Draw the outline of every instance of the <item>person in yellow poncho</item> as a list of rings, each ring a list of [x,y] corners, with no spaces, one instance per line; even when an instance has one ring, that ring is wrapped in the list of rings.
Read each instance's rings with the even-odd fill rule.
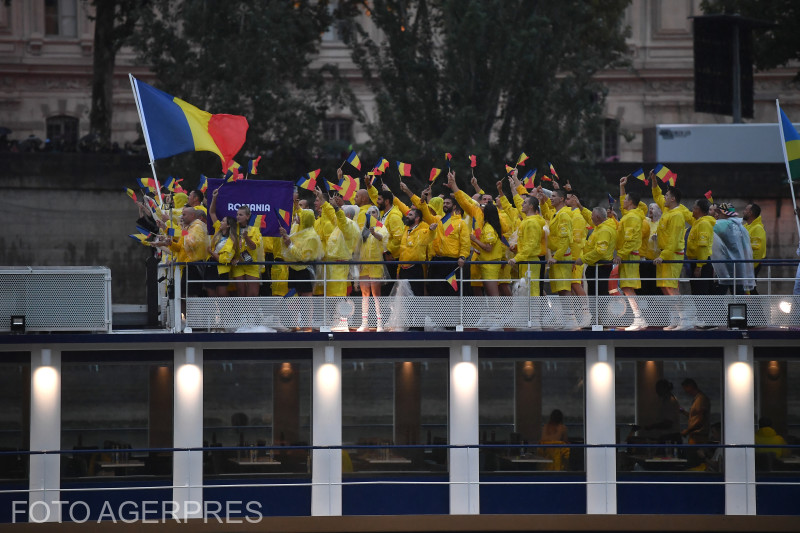
[[[538,261],[542,246],[546,238],[539,216],[539,202],[534,196],[527,196],[522,205],[522,212],[525,216],[518,229],[518,235],[516,251],[516,255],[507,262],[512,266],[519,262]],[[541,268],[541,264],[519,265],[519,275],[521,279],[527,279],[529,284],[529,296],[540,296],[540,286],[539,281]]]
[[[236,227],[236,221],[234,217],[226,216],[221,220],[217,220],[216,216],[212,211],[211,216],[215,232],[208,249],[209,255],[209,260],[218,263],[215,269],[213,265],[206,265],[206,289],[209,296],[224,297],[228,296],[229,275],[232,267],[238,260],[238,251],[239,247],[238,234],[231,229]]]
[[[239,235],[239,262],[232,268],[232,278],[238,281],[236,285],[239,296],[258,297],[260,285],[261,266],[253,263],[263,257],[263,245],[260,227],[250,226],[251,213],[250,208],[245,205],[237,210],[236,218],[237,226],[236,230]]]
[[[746,206],[743,212],[743,218],[744,226],[750,237],[750,241],[753,255],[753,259],[757,261],[766,258],[766,253],[767,239],[765,229],[761,217],[761,209],[759,205],[752,203]],[[754,263],[754,277],[757,278],[761,268],[761,263]],[[755,287],[749,293],[756,296],[759,293]]]
[[[347,262],[352,260],[357,247],[360,234],[358,226],[354,221],[347,217],[342,209],[343,199],[338,197],[330,202],[324,200],[321,189],[317,188],[315,192],[320,209],[321,215],[315,225],[319,234],[320,219],[324,219],[326,224],[330,224],[332,228],[327,237],[323,242],[325,250],[325,261]],[[349,285],[348,279],[350,268],[349,264],[330,264],[325,266],[326,279],[335,281],[327,281],[326,294],[330,296],[342,297],[347,296]]]
[[[634,317],[632,324],[625,329],[629,331],[634,331],[648,327],[643,318],[635,297],[637,289],[641,288],[641,283],[639,270],[640,250],[642,243],[642,226],[646,224],[644,212],[636,207],[641,203],[639,193],[631,192],[623,196],[621,211],[623,215],[619,223],[616,246],[617,255],[614,259],[614,263],[618,265],[619,283],[620,290],[627,298]],[[620,181],[620,188],[622,192],[628,177],[623,177]]]
[[[324,251],[321,241],[314,228],[315,217],[313,211],[306,209],[300,209],[298,215],[298,230],[289,235],[282,226],[280,230],[282,243],[282,255],[285,261],[304,263],[318,261],[323,257]],[[299,296],[311,296],[313,291],[313,274],[312,267],[306,264],[290,264],[289,269],[289,289],[294,289]]]
[[[602,207],[594,207],[591,217],[594,229],[583,249],[581,256],[576,259],[575,264],[579,266],[585,264],[596,269],[587,276],[588,294],[592,296],[608,296],[608,282],[612,268],[610,261],[612,261],[617,239],[617,223],[615,219],[607,217],[607,209]]]
[[[686,258],[694,260],[706,260],[711,257],[714,238],[713,228],[717,220],[709,214],[710,204],[706,198],[700,198],[694,203],[693,212],[695,220],[688,234],[686,250]],[[713,294],[714,276],[714,271],[711,263],[695,263],[690,265],[692,272],[692,278],[690,282],[692,295],[708,295]]]
[[[381,295],[381,280],[386,279],[385,268],[383,264],[360,264],[359,269],[359,283],[362,296],[362,322],[357,331],[362,332],[368,329],[370,294],[375,302],[376,319],[376,331],[383,331],[379,299]],[[374,261],[383,261],[389,236],[388,232],[380,221],[380,213],[377,207],[371,205],[367,210],[361,236],[362,240],[359,253],[359,261],[369,262]]]

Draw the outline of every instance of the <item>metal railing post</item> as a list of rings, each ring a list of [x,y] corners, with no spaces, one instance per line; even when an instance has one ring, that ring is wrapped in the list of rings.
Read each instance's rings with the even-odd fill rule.
[[[174,306],[174,318],[173,331],[182,333],[183,329],[181,307],[181,273],[180,266],[176,265],[173,265],[174,273],[173,277],[174,289],[174,296],[173,300]]]
[[[595,263],[595,281],[594,288],[595,306],[594,304],[595,310],[595,320],[594,318],[595,325],[599,325],[599,304],[598,300],[599,286],[599,268],[597,263]]]
[[[459,267],[460,272],[460,280],[459,303],[459,325],[463,331],[463,300],[464,296],[463,289],[463,266]]]

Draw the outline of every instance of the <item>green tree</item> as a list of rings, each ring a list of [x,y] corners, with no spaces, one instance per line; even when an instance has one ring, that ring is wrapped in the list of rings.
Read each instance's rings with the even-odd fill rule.
[[[93,19],[95,23],[93,49],[92,92],[90,114],[90,131],[95,137],[96,142],[101,146],[110,146],[111,136],[113,78],[117,54],[121,47],[128,43],[133,34],[142,11],[148,0],[83,0],[94,9]]]
[[[376,95],[376,116],[367,126],[376,152],[392,154],[420,163],[442,165],[444,152],[454,152],[454,167],[467,168],[467,154],[478,155],[477,173],[484,187],[502,175],[504,163],[514,164],[522,150],[532,157],[527,168],[538,165],[540,171],[552,160],[562,179],[595,176],[590,164],[595,162],[602,124],[605,88],[593,77],[598,70],[623,63],[626,53],[623,14],[629,0],[590,1],[482,0],[376,0],[372,2],[342,2],[340,15],[351,18],[347,40],[353,50],[353,56]],[[367,20],[379,30],[377,39],[372,31],[356,21]],[[364,20],[355,17],[366,13]]]
[[[326,1],[297,0],[292,2],[284,0],[151,0],[151,8],[142,19],[136,44],[142,60],[155,72],[159,88],[211,113],[226,113],[246,116],[250,125],[245,145],[238,159],[241,164],[254,155],[264,154],[259,171],[269,177],[295,177],[310,170],[320,150],[323,118],[331,105],[349,105],[348,93],[339,81],[337,69],[329,65],[315,66],[311,64],[318,51],[322,35],[334,20]]]
[[[800,59],[800,4],[795,0],[704,0],[701,5],[705,14],[736,14],[772,23],[771,27],[755,28],[753,43],[755,64],[758,69],[765,70],[787,65],[791,61]],[[800,70],[795,78],[800,81]]]

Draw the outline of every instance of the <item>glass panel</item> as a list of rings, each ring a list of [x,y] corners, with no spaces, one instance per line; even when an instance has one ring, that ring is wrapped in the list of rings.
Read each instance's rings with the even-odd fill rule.
[[[763,448],[755,448],[756,472],[787,471],[800,471],[800,450],[782,446],[800,444],[800,360],[772,359],[756,359],[755,370],[755,394],[756,404],[755,409],[757,421],[755,428],[755,444],[775,447]]]
[[[481,360],[479,371],[479,414],[481,443],[489,446],[481,449],[480,471],[584,471],[584,449],[558,446],[563,443],[584,443],[584,361],[568,359],[503,359],[487,358]]]
[[[28,464],[28,456],[7,453],[19,450],[29,451],[29,442],[28,438],[30,430],[28,416],[30,401],[30,365],[26,363],[0,363],[0,424],[0,480],[14,480],[27,478]]]
[[[704,359],[675,359],[654,360],[616,359],[616,404],[617,442],[642,445],[638,447],[618,448],[618,471],[705,471],[722,472],[723,449],[715,446],[691,448],[680,446],[684,444],[718,444],[722,439],[722,360]]]
[[[204,469],[206,475],[233,475],[242,476],[271,473],[305,473],[309,470],[308,449],[270,449],[274,446],[308,446],[310,442],[311,361],[217,360],[205,360],[204,365],[204,446],[223,449],[207,453]]]
[[[151,452],[146,449],[172,448],[173,374],[171,361],[160,362],[144,361],[110,362],[106,361],[80,362],[66,362],[62,363],[61,444],[62,450],[73,450],[77,453],[62,456],[62,478],[152,475],[168,477],[172,475],[172,452]]]
[[[447,444],[447,431],[449,364],[447,359],[419,359],[404,361],[345,358],[342,364],[342,384],[343,444],[367,445],[375,448],[357,448],[345,450],[343,469],[345,475],[354,472],[437,471],[445,471],[447,463],[447,448],[392,448],[393,445]]]

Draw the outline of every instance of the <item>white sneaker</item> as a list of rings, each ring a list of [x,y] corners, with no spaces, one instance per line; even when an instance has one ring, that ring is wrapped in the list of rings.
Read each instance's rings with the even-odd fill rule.
[[[332,332],[348,332],[350,331],[348,326],[344,325],[339,325],[332,328],[331,329]]]
[[[676,330],[679,326],[679,324],[670,324],[670,325],[663,328],[664,331],[671,331]]]
[[[693,321],[681,321],[674,329],[673,327],[673,331],[680,331],[694,329],[695,325]]]
[[[364,317],[361,324],[357,330],[357,332],[364,332],[368,330],[368,320]]]
[[[647,328],[647,323],[641,318],[635,318],[632,324],[624,329],[627,331],[636,331]]]
[[[382,321],[379,317],[377,320],[376,332],[383,332],[384,330],[384,329],[382,325]]]
[[[566,318],[563,323],[563,329],[568,330],[576,330],[581,328],[579,326],[575,319],[571,316],[567,318]]]
[[[581,328],[585,328],[590,326],[592,322],[592,318],[591,314],[587,311],[584,311],[582,316],[579,322],[578,323],[578,327]]]

